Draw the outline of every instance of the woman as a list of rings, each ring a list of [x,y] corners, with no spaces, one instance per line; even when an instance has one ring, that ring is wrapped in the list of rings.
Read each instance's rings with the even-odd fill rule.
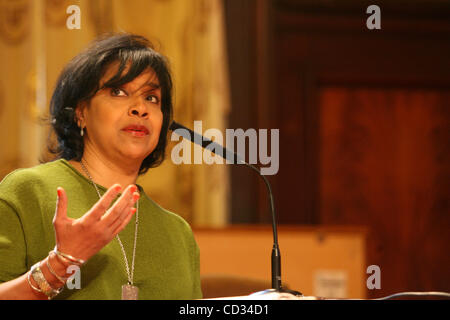
[[[136,183],[137,177],[163,161],[172,110],[172,82],[165,58],[153,50],[146,38],[128,34],[119,34],[96,40],[68,64],[57,81],[50,107],[53,128],[57,138],[57,160],[31,168],[17,170],[5,177],[0,186],[0,299],[190,299],[201,298],[199,271],[199,251],[191,230],[187,223],[178,216],[163,209],[153,202]]]

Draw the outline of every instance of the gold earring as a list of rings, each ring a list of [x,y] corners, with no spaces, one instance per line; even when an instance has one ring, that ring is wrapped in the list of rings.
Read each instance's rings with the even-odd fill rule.
[[[81,128],[80,134],[83,138],[84,134],[84,129],[82,126]]]

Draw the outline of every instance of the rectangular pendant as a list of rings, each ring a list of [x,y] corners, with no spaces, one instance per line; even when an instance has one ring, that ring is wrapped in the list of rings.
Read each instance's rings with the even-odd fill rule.
[[[122,286],[122,300],[138,300],[138,287],[131,285],[127,284]]]

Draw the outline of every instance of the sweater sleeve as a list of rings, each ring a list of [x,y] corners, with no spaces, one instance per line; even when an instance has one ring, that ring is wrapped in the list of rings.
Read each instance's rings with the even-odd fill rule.
[[[198,246],[194,238],[192,265],[193,265],[192,270],[193,278],[194,282],[193,299],[202,299],[203,297],[201,285],[200,268],[200,251]]]
[[[1,199],[0,200],[0,283],[12,280],[27,272],[26,259],[26,245],[21,222],[16,212],[8,203]]]

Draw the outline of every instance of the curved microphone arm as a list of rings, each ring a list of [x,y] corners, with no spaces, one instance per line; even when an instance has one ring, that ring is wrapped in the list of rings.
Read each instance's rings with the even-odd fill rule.
[[[272,254],[271,259],[272,281],[272,288],[279,292],[281,291],[281,256],[278,243],[277,222],[275,210],[274,206],[274,202],[272,190],[269,182],[267,178],[261,172],[258,168],[241,160],[240,163],[245,165],[258,173],[262,178],[267,188],[269,196],[271,214],[272,218],[273,242]]]
[[[242,164],[257,172],[259,176],[261,176],[267,188],[269,196],[271,214],[272,216],[273,242],[271,261],[272,275],[272,289],[280,292],[282,291],[281,280],[281,257],[278,243],[277,222],[272,191],[270,184],[267,178],[261,173],[260,169],[244,161],[242,157],[234,152],[216,143],[209,139],[174,121],[170,125],[169,129],[192,142],[199,145],[203,148],[205,148],[229,161],[234,164]]]

